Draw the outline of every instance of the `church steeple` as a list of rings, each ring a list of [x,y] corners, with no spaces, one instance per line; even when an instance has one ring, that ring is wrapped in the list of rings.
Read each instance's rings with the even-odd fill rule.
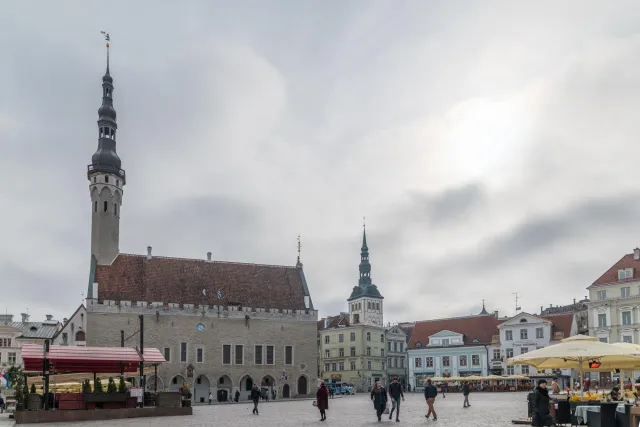
[[[482,303],[482,311],[478,314],[481,315],[486,315],[490,314],[486,311],[485,305],[485,301],[483,298]]]
[[[107,62],[105,75],[102,78],[102,104],[98,110],[98,127],[99,131],[98,148],[92,157],[92,162],[88,170],[89,176],[93,172],[101,172],[119,175],[124,184],[126,178],[124,172],[121,168],[121,161],[116,151],[116,135],[117,125],[116,121],[117,115],[113,105],[113,89],[114,91],[113,79],[110,74],[109,61],[110,36],[105,33],[107,52]]]
[[[110,73],[109,55],[110,43],[110,35],[103,32],[106,41],[107,55],[106,71],[102,79],[102,103],[98,111],[98,127],[99,131],[98,146],[87,168],[87,176],[90,182],[90,192],[92,207],[91,253],[95,258],[98,265],[110,264],[115,258],[119,252],[119,228],[120,208],[122,201],[123,187],[126,182],[125,172],[121,167],[121,161],[116,151],[116,134],[117,126],[116,119],[117,115],[113,105],[113,79]]]
[[[359,266],[359,278],[358,285],[354,286],[350,296],[347,300],[349,304],[350,319],[352,324],[362,323],[380,326],[384,325],[383,318],[383,298],[376,286],[372,283],[371,272],[371,265],[369,259],[369,250],[367,242],[366,229],[366,225],[363,223],[363,230],[361,252],[361,260]]]
[[[366,236],[366,226],[367,225],[363,224],[363,238],[361,250],[361,261],[359,265],[359,270],[360,274],[359,283],[360,286],[368,285],[372,284],[371,275],[371,265],[369,261],[369,250],[367,245]]]

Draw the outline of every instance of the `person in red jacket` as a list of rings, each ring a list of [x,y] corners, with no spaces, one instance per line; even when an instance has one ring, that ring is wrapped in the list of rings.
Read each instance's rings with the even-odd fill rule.
[[[321,415],[320,421],[326,421],[326,410],[328,410],[328,406],[329,394],[328,390],[323,381],[316,392],[316,403]]]

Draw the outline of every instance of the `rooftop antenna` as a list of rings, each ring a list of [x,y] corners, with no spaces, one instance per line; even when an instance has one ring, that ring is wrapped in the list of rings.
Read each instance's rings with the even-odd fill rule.
[[[519,293],[518,294],[517,292],[512,294],[515,295],[515,314],[517,315],[520,310],[521,312],[521,308],[518,304],[519,297]]]

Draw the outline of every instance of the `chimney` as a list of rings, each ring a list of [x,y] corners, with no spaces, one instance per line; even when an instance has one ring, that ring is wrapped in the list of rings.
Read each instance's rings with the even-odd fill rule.
[[[149,246],[147,248],[147,259],[152,259],[152,248],[153,247]]]
[[[637,261],[640,260],[640,248],[635,248],[634,251],[633,256],[634,254],[633,259]]]
[[[499,317],[499,313],[498,311],[494,311],[494,315],[497,320]]]
[[[543,313],[544,309],[543,305],[542,307],[541,305],[541,313]]]
[[[212,252],[207,252],[207,261],[211,261],[212,259]]]
[[[573,303],[575,306],[576,302],[576,298],[573,299]]]
[[[53,320],[53,315],[48,314],[45,316],[47,321],[49,321]]]
[[[26,313],[21,313],[22,321],[24,323],[28,322],[29,318],[29,315]]]
[[[63,324],[67,324],[68,320],[69,319],[65,318],[63,320]]]

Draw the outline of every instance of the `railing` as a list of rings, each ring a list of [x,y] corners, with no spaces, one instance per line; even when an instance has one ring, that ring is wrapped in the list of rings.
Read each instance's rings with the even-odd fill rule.
[[[102,172],[111,173],[120,176],[124,180],[126,180],[126,175],[124,170],[117,167],[111,165],[97,164],[92,164],[87,166],[87,174],[88,178],[92,173],[98,172]]]

